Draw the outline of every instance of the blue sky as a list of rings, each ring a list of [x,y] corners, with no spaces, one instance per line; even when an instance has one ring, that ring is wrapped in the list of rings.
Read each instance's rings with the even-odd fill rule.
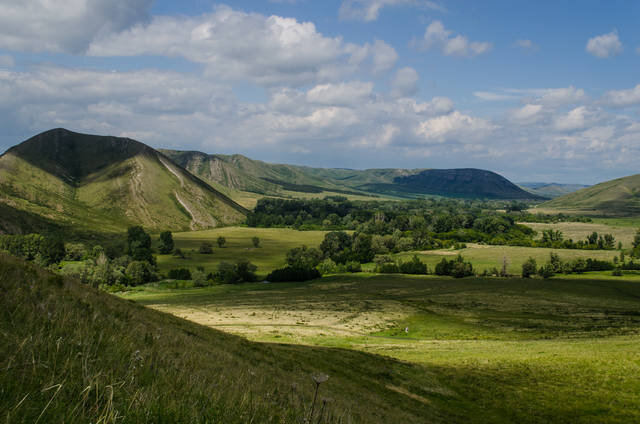
[[[62,127],[83,132],[129,136],[156,147],[199,150],[211,153],[241,153],[256,159],[328,167],[399,167],[420,168],[475,167],[496,171],[513,180],[591,183],[638,173],[636,162],[640,148],[640,2],[623,1],[549,1],[361,0],[238,0],[234,2],[142,0],[61,0],[54,6],[44,0],[0,1],[0,149],[5,149],[47,128]]]

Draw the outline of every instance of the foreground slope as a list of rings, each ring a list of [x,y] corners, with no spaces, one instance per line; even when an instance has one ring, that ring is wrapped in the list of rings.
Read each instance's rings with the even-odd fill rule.
[[[140,306],[46,272],[22,261],[0,254],[0,384],[0,406],[3,422],[130,423],[147,422],[180,423],[302,422],[308,415],[314,387],[310,375],[329,374],[329,380],[321,386],[319,401],[330,399],[324,409],[324,422],[402,423],[427,422],[482,422],[482,418],[494,421],[495,416],[470,404],[458,410],[461,399],[440,384],[424,366],[409,364],[375,355],[342,349],[255,343]]]
[[[368,194],[401,197],[413,197],[427,195],[458,197],[541,200],[541,196],[527,192],[499,175],[490,171],[475,169],[375,169],[359,170],[335,168],[318,168],[281,164],[272,164],[247,158],[241,155],[209,155],[201,152],[187,151],[162,150],[163,153],[194,174],[207,181],[233,189],[271,195],[278,195],[282,190],[317,193],[324,191],[346,194]]]
[[[0,157],[0,202],[14,209],[24,211],[64,225],[90,227],[104,231],[121,229],[131,224],[142,225],[152,230],[168,229],[175,230],[208,228],[240,221],[243,217],[244,209],[152,148],[132,139],[81,134],[62,129],[54,129],[38,135],[10,149]]]
[[[640,174],[630,176],[616,179],[598,184],[566,195],[542,204],[541,207],[580,212],[586,214],[613,216],[631,216],[640,215]]]

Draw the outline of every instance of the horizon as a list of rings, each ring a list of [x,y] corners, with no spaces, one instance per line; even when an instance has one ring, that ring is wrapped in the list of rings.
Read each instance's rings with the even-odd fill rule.
[[[514,182],[536,182],[589,185],[638,173],[634,160],[640,152],[640,30],[636,27],[640,12],[639,3],[592,1],[564,5],[549,1],[514,5],[509,1],[469,5],[461,1],[391,0],[335,0],[320,4],[305,0],[236,1],[231,5],[219,2],[150,0],[121,1],[79,0],[73,5],[52,6],[37,0],[12,4],[0,0],[0,84],[3,132],[0,136],[1,152],[45,130],[58,127],[72,128],[76,132],[132,138],[156,148],[199,151],[211,154],[239,154],[269,163],[358,170],[387,168],[420,169],[478,168],[493,171]]]

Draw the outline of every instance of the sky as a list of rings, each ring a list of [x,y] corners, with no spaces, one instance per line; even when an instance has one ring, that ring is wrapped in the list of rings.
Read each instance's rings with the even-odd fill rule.
[[[478,168],[492,170],[516,182],[532,181],[591,184],[640,172],[640,1],[416,0],[240,0],[224,2],[199,0],[0,0],[0,152],[46,129],[61,127],[80,132],[130,137],[155,147],[229,154],[237,153],[270,162],[341,168]]]

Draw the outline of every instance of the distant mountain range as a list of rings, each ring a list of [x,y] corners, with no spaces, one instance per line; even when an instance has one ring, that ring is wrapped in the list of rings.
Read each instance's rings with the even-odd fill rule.
[[[516,184],[529,192],[550,199],[556,198],[590,186],[587,185],[575,184],[544,183],[542,182],[524,182]]]
[[[410,198],[435,195],[449,197],[503,199],[519,199],[542,200],[541,196],[526,191],[494,172],[477,169],[379,169],[356,170],[339,168],[316,168],[301,166],[273,164],[251,159],[241,155],[212,155],[200,152],[188,151],[160,150],[167,156],[194,174],[206,181],[233,189],[247,191],[265,195],[295,194],[295,192],[315,193],[328,192],[352,195],[384,196]]]
[[[140,142],[127,138],[81,134],[62,129],[53,129],[33,137],[10,149],[0,156],[0,232],[15,232],[52,226],[80,228],[101,232],[119,231],[133,224],[143,225],[151,231],[200,229],[242,222],[248,211],[231,199],[238,194],[249,192],[254,196],[288,197],[335,194],[368,198],[416,198],[426,196],[540,201],[579,189],[542,205],[551,208],[572,209],[596,213],[640,214],[640,174],[584,188],[578,185],[532,183],[522,183],[520,187],[491,171],[470,168],[458,169],[371,169],[363,170],[319,168],[262,162],[239,155],[218,155],[192,151],[156,150]]]
[[[142,225],[151,230],[169,229],[174,230],[200,229],[243,221],[246,210],[151,147],[131,139],[80,134],[63,129],[54,129],[38,135],[10,149],[0,157],[0,203],[5,211],[0,218],[0,229],[10,231],[21,224],[15,220],[25,220],[24,215],[33,217],[33,225],[45,225],[36,218],[59,225],[105,232],[120,230],[134,224]]]

